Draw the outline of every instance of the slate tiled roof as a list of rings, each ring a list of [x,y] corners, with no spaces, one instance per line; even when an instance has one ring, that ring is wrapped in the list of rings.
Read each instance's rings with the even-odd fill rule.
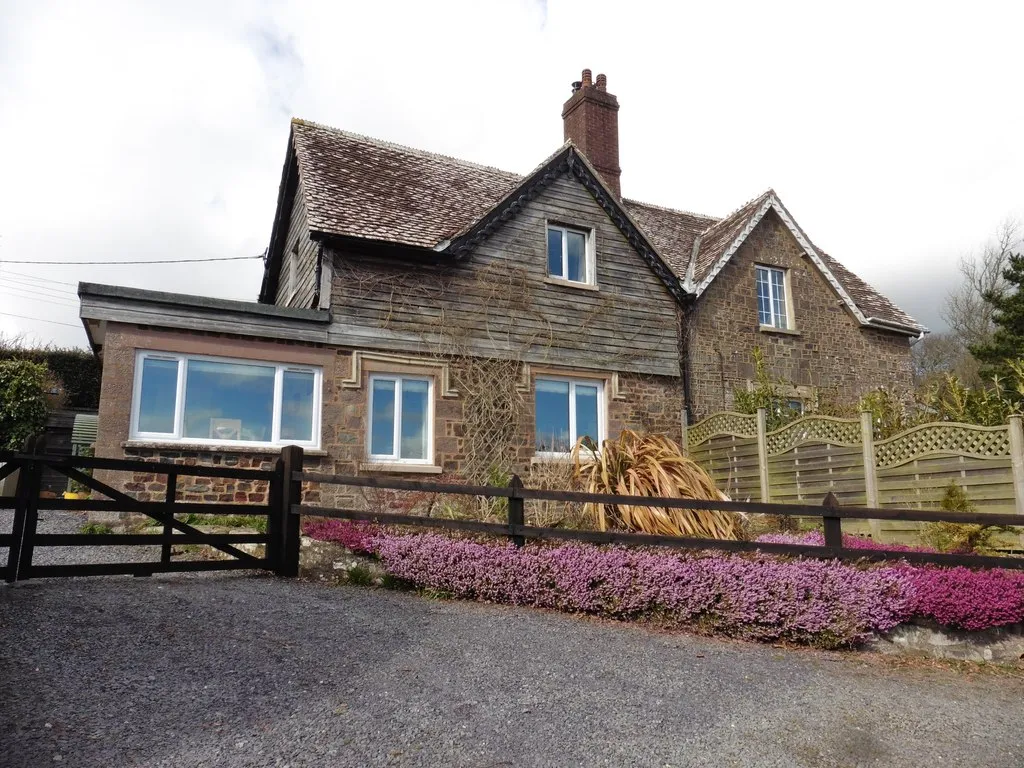
[[[520,183],[522,175],[405,147],[295,119],[291,125],[302,190],[305,195],[310,229],[337,236],[352,237],[430,248],[472,224]]]
[[[693,243],[698,235],[719,220],[717,218],[653,205],[625,199],[622,205],[648,236],[651,242],[666,262],[680,277],[684,276],[693,252]]]
[[[770,190],[748,202],[726,217],[714,223],[702,233],[699,247],[694,266],[694,281],[700,283],[709,271],[741,233],[748,222],[769,196],[773,194]]]
[[[292,120],[292,134],[300,181],[299,194],[304,194],[310,230],[332,236],[357,238],[432,249],[472,226],[525,180],[523,175],[394,144],[305,121]],[[777,199],[770,189],[722,219],[625,199],[621,204],[665,262],[682,281],[693,261],[692,281],[698,285],[722,257],[769,197]],[[887,299],[831,257],[819,251],[822,260],[863,316],[920,330],[921,326]],[[693,245],[699,236],[697,254]]]

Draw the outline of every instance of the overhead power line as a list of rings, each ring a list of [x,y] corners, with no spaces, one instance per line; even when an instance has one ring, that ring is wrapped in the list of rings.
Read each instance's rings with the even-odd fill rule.
[[[0,294],[14,296],[25,300],[41,307],[49,306],[58,307],[77,308],[77,303],[68,302],[48,296],[40,295],[33,295],[25,294],[10,290],[4,287],[0,286]]]
[[[28,281],[24,281],[18,278],[7,277],[4,273],[0,272],[0,283],[28,288],[38,291],[45,291],[69,297],[77,297],[77,292],[66,288]]]
[[[0,283],[0,292],[20,297],[38,303],[48,303],[57,306],[78,307],[78,302],[69,298],[55,296],[18,287],[11,287]]]
[[[196,259],[139,260],[117,261],[43,261],[21,260],[0,260],[0,267],[6,264],[57,265],[67,266],[84,265],[94,266],[99,265],[107,265],[111,266],[128,265],[173,264],[187,264],[230,261],[263,259],[263,254],[253,256],[219,257]]]
[[[4,312],[0,312],[0,315],[12,317],[61,325],[70,327],[81,328],[81,324],[74,324],[40,318],[26,316],[18,314]]]
[[[26,273],[18,272],[6,269],[0,270],[0,277],[9,276],[15,276],[19,278],[25,279],[42,283],[48,283],[74,287],[77,288],[77,283],[63,281],[40,277]]]

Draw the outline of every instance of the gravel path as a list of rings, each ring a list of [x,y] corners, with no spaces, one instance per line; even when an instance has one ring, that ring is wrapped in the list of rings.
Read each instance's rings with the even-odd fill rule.
[[[1024,761],[1024,681],[940,671],[896,670],[875,660],[702,639],[530,610],[431,600],[414,595],[354,587],[334,587],[246,574],[30,581],[0,589],[0,764],[7,766],[371,766],[856,766],[929,765],[1021,768]]]
[[[161,549],[157,546],[78,546],[76,547],[42,547],[33,550],[33,563],[40,565],[62,565],[88,563],[105,563],[159,561]],[[87,521],[87,514],[83,512],[40,510],[37,529],[37,533],[78,533]],[[9,534],[12,530],[14,514],[13,510],[0,510],[0,532]],[[8,547],[0,547],[0,558],[5,565],[8,557]]]

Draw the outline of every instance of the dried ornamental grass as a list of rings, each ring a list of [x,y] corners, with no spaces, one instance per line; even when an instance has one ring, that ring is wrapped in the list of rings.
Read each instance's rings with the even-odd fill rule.
[[[725,498],[705,471],[684,453],[674,441],[662,435],[641,435],[630,430],[623,430],[618,440],[604,440],[600,453],[587,447],[582,439],[574,447],[572,457],[575,475],[587,492],[658,497],[720,500]],[[717,510],[670,509],[636,505],[590,504],[587,509],[595,519],[599,529],[618,528],[650,534],[735,540],[742,536],[742,518],[739,514]]]

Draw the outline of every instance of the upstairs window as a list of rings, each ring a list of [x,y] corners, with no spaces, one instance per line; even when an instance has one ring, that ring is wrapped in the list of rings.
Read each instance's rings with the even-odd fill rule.
[[[193,443],[279,446],[293,444],[315,448],[319,446],[320,391],[321,371],[317,368],[153,352],[140,352],[137,357],[132,416],[132,437]]]
[[[592,258],[591,237],[590,232],[549,224],[547,231],[548,277],[577,283],[588,284],[594,283]]]
[[[588,437],[599,447],[604,436],[603,423],[603,381],[537,378],[535,388],[535,446],[538,454],[567,454],[581,437]]]
[[[756,266],[756,283],[758,303],[759,321],[760,325],[784,330],[790,328],[789,316],[787,300],[787,274],[785,270],[776,268],[761,266]]]

